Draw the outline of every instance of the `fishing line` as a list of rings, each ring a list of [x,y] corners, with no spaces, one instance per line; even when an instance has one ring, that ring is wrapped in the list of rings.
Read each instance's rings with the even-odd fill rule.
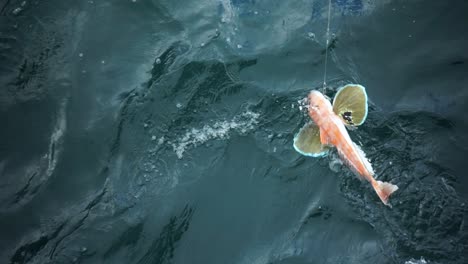
[[[324,90],[326,87],[327,70],[328,58],[329,41],[330,29],[331,11],[331,0],[329,0],[328,3],[328,12],[327,25],[326,38],[325,57],[324,73],[323,88]]]

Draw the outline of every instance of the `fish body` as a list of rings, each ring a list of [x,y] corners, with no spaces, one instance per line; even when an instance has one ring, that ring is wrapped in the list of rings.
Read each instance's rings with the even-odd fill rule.
[[[375,180],[373,168],[365,156],[364,152],[352,141],[347,131],[343,117],[346,117],[346,115],[339,116],[331,103],[321,92],[315,90],[310,92],[308,97],[309,101],[309,115],[319,130],[320,143],[324,146],[332,146],[336,148],[341,158],[348,167],[356,174],[370,183],[378,195],[381,201],[386,205],[390,206],[388,199],[391,194],[399,188],[395,185]],[[367,97],[366,99],[366,115],[367,117]]]
[[[372,167],[358,146],[353,143],[342,120],[333,112],[331,103],[319,91],[312,91],[309,95],[309,115],[311,118],[320,129],[320,137],[322,144],[336,147],[340,155],[351,169],[360,176],[370,181],[374,174]]]

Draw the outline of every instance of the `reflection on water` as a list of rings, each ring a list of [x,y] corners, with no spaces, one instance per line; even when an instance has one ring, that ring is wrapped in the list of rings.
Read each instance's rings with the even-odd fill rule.
[[[332,43],[325,47],[324,29],[327,1],[179,1],[87,1],[73,4],[69,1],[27,2],[11,0],[0,4],[0,117],[3,122],[0,145],[0,263],[465,263],[468,249],[466,226],[466,182],[463,178],[467,126],[458,113],[466,111],[464,83],[466,40],[456,34],[463,34],[466,3],[411,3],[332,0]],[[309,119],[302,108],[301,101],[310,90],[322,84],[325,48],[329,49],[330,60],[327,93],[332,96],[338,87],[350,82],[366,85],[371,102],[369,117],[365,124],[350,134],[371,160],[379,180],[390,181],[401,187],[391,198],[392,209],[383,206],[367,184],[358,180],[332,153],[326,158],[316,159],[299,156],[292,147],[293,134]],[[445,49],[439,35],[447,29],[454,26],[450,49]],[[418,33],[428,28],[434,28],[421,37]],[[440,9],[452,16],[440,16]],[[438,56],[421,56],[430,53]]]

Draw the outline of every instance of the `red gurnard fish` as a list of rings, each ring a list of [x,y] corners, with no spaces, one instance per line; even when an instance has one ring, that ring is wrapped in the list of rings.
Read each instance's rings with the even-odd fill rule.
[[[354,84],[350,84],[339,89],[333,101],[333,106],[330,102],[321,92],[315,90],[310,92],[308,97],[309,103],[309,115],[313,121],[313,123],[306,124],[296,136],[294,140],[294,148],[299,152],[304,155],[315,157],[326,155],[330,147],[336,147],[340,157],[351,170],[360,177],[369,181],[382,202],[386,205],[391,206],[388,202],[389,196],[399,188],[392,184],[375,180],[373,168],[365,156],[364,152],[352,141],[346,129],[346,126],[353,127],[361,125],[365,120],[367,116],[367,95],[363,86]]]

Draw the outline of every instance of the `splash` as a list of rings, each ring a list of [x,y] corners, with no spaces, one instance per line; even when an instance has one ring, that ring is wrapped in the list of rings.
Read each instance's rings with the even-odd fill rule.
[[[297,101],[299,110],[305,112],[303,113],[307,113],[309,108],[309,102],[307,97],[306,97],[302,99]]]
[[[241,134],[245,134],[255,128],[258,123],[259,113],[248,111],[239,115],[228,121],[224,120],[218,121],[211,125],[205,125],[201,128],[193,128],[186,132],[183,137],[179,139],[174,143],[171,144],[175,153],[180,160],[183,156],[184,152],[191,147],[196,147],[210,140],[217,139],[227,139],[233,131]]]

